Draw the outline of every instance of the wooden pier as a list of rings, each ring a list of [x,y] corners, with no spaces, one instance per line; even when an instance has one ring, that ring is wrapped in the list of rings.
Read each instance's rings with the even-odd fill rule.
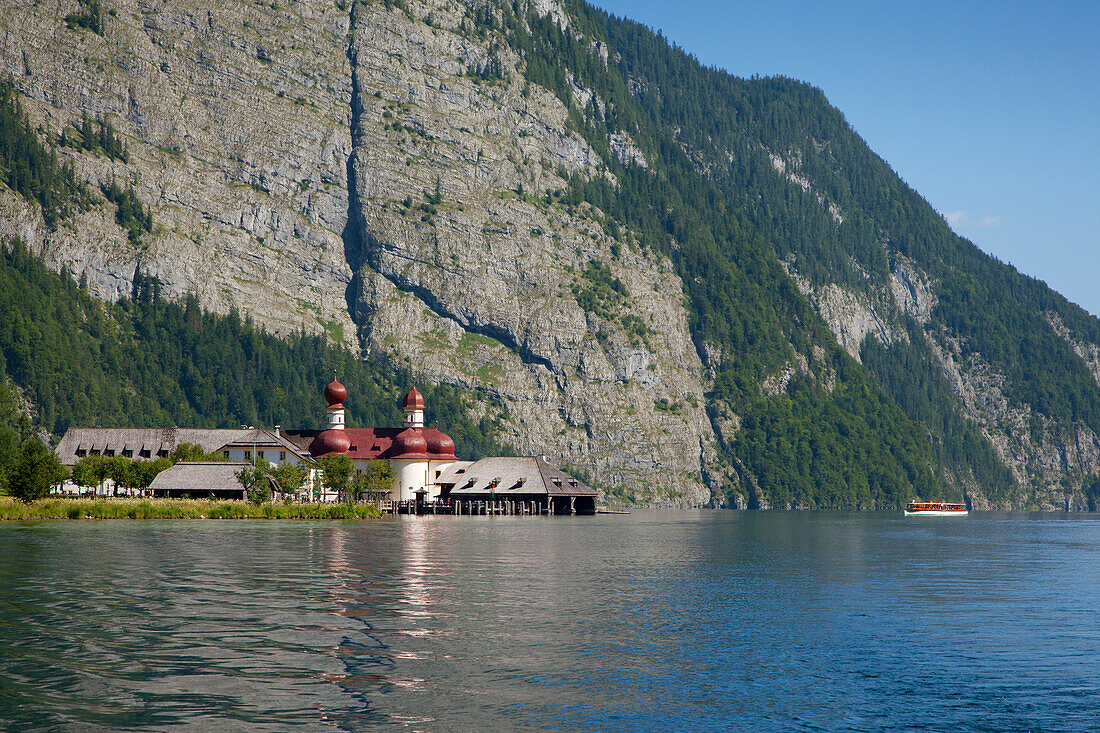
[[[380,502],[381,512],[390,514],[472,516],[564,516],[593,513],[578,511],[574,497],[552,497],[548,501],[528,500],[479,500],[446,502],[409,500],[403,501],[388,500]]]

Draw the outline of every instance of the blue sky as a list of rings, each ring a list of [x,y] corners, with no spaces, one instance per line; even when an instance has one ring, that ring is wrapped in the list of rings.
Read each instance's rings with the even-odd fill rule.
[[[1094,314],[1100,310],[1100,2],[938,1],[899,3],[864,0],[836,3],[807,0],[736,1],[595,0],[598,6],[649,25],[700,59],[739,76],[782,74],[818,85],[869,145],[951,222],[954,229],[984,250],[1041,279]]]

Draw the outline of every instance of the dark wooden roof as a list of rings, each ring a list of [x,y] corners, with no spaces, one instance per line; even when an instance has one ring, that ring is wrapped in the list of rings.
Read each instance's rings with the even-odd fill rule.
[[[597,496],[596,490],[536,457],[496,457],[481,459],[471,463],[459,462],[447,468],[437,481],[443,493],[455,497],[487,497],[491,495],[500,498],[525,495],[546,496]]]
[[[182,443],[198,444],[206,452],[212,452],[244,435],[252,434],[253,430],[241,429],[201,429],[179,428],[155,429],[133,428],[70,428],[59,443],[56,452],[64,465],[73,465],[78,460],[77,449],[90,453],[94,450],[102,453],[109,450],[120,456],[124,450],[131,450],[134,458],[138,458],[142,450],[149,450],[149,458],[154,458],[162,451],[169,453]]]
[[[282,432],[278,435],[271,431],[259,429],[235,431],[241,434],[217,448],[222,449],[231,447],[251,449],[252,447],[261,448],[276,447],[290,451],[302,459],[310,459],[308,451],[301,449],[297,443],[290,441]]]
[[[251,464],[232,462],[179,462],[158,474],[149,486],[154,490],[192,491],[198,494],[214,491],[243,491],[244,489],[236,475]]]

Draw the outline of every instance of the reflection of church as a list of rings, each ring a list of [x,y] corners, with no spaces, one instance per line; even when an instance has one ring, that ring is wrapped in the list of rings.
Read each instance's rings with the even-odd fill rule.
[[[346,386],[335,380],[323,390],[327,404],[327,428],[321,431],[311,430],[285,431],[284,436],[307,451],[314,460],[333,453],[349,455],[357,469],[364,470],[371,459],[384,459],[390,461],[396,474],[394,489],[387,499],[398,501],[421,499],[434,500],[440,495],[436,480],[444,470],[456,461],[454,441],[438,429],[424,427],[425,402],[422,395],[414,386],[403,397],[404,425],[399,428],[350,428],[346,426],[344,401],[347,395]]]

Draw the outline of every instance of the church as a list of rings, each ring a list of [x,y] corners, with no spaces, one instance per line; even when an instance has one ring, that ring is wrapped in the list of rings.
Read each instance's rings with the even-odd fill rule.
[[[424,425],[425,402],[422,394],[414,387],[405,394],[402,401],[404,417],[403,426],[398,428],[347,428],[345,405],[347,391],[344,385],[335,380],[324,388],[324,397],[327,403],[327,427],[323,430],[293,430],[283,432],[286,438],[308,452],[311,458],[318,459],[333,453],[348,455],[357,469],[364,470],[370,460],[383,459],[390,461],[396,475],[393,491],[386,499],[395,501],[425,500],[430,501],[439,498],[438,477],[457,460],[454,441],[447,434]]]
[[[488,457],[475,461],[458,461],[452,437],[434,428],[425,427],[425,399],[414,386],[402,398],[404,420],[401,428],[349,428],[346,424],[346,386],[335,380],[323,390],[327,406],[327,427],[323,430],[285,431],[284,436],[316,460],[334,453],[348,454],[357,469],[364,470],[372,459],[389,460],[396,475],[392,491],[385,499],[400,502],[442,502],[457,514],[492,510],[500,513],[527,514],[595,514],[597,492],[577,479],[551,466],[543,459],[531,457]]]

